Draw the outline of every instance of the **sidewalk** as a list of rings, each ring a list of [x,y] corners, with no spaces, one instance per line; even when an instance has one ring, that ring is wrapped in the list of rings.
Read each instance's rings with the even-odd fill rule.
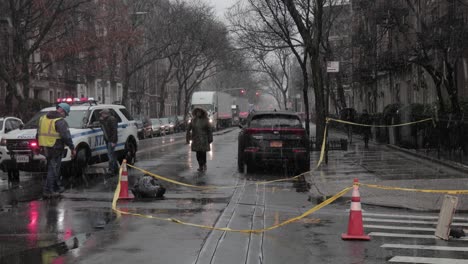
[[[398,190],[396,189],[389,190],[360,186],[361,204],[439,212],[445,194],[431,193],[430,190],[468,190],[468,168],[460,164],[444,161],[436,161],[432,158],[419,153],[389,145],[370,142],[368,151],[363,148],[364,143],[359,136],[353,135],[353,142],[346,151],[330,151],[328,164],[323,163],[317,170],[313,170],[309,179],[312,184],[311,195],[317,198],[330,197],[347,187],[351,186],[354,178],[358,178],[360,183],[422,190],[429,190],[427,193]],[[457,211],[468,211],[468,195],[457,195],[459,199]],[[331,130],[329,138],[348,138],[343,132]],[[320,152],[312,152],[312,169],[316,166]],[[352,192],[348,192],[343,198],[350,199]]]

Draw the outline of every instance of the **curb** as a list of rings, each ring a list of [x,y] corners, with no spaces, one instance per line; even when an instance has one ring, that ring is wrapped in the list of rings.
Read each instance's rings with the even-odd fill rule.
[[[438,163],[438,164],[449,167],[463,173],[468,173],[468,166],[456,162],[445,160],[441,160],[421,154],[408,149],[402,148],[394,145],[388,144],[386,144],[386,147],[403,152],[410,155],[420,158],[428,160],[432,162]]]

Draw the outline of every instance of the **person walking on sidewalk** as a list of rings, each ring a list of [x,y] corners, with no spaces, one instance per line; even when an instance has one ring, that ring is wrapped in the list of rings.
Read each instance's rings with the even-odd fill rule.
[[[51,198],[60,196],[60,193],[64,191],[64,187],[60,183],[60,174],[61,162],[65,149],[65,145],[68,146],[71,151],[71,157],[75,157],[75,147],[72,140],[68,124],[64,118],[69,115],[70,107],[67,103],[59,103],[56,110],[49,112],[40,118],[37,131],[37,137],[39,146],[47,161],[47,175],[43,183],[43,198]]]
[[[206,163],[206,152],[211,150],[210,145],[213,140],[212,128],[210,123],[208,117],[206,110],[199,108],[195,108],[192,112],[193,117],[187,128],[186,135],[186,141],[188,145],[192,139],[191,150],[195,152],[199,166],[198,171],[206,171],[207,168]]]
[[[365,146],[365,149],[369,149],[368,145],[371,134],[371,127],[369,126],[364,126],[363,129],[363,134]],[[365,108],[361,116],[361,124],[370,125],[371,125],[371,120],[370,115],[369,115],[367,110]]]
[[[118,140],[118,124],[117,120],[111,113],[109,109],[102,109],[100,112],[100,117],[101,127],[103,131],[104,140],[105,140],[107,148],[108,162],[108,175],[114,175],[118,174],[118,169],[119,169],[116,158],[115,153],[115,148],[117,144]]]

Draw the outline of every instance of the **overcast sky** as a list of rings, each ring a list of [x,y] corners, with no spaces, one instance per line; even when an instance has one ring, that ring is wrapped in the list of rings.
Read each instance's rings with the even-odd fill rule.
[[[204,0],[206,1],[212,6],[215,8],[215,12],[219,18],[224,19],[224,14],[227,10],[227,8],[233,5],[237,0]]]

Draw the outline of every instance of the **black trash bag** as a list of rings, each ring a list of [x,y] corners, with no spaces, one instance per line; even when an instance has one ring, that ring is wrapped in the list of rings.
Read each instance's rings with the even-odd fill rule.
[[[149,175],[143,175],[134,185],[132,189],[132,191],[133,195],[137,198],[163,198],[164,195],[166,190],[162,185],[158,183],[157,179],[156,179]]]
[[[450,228],[450,232],[449,235],[455,238],[465,237],[465,233],[463,229],[461,228],[452,228],[451,230]]]

